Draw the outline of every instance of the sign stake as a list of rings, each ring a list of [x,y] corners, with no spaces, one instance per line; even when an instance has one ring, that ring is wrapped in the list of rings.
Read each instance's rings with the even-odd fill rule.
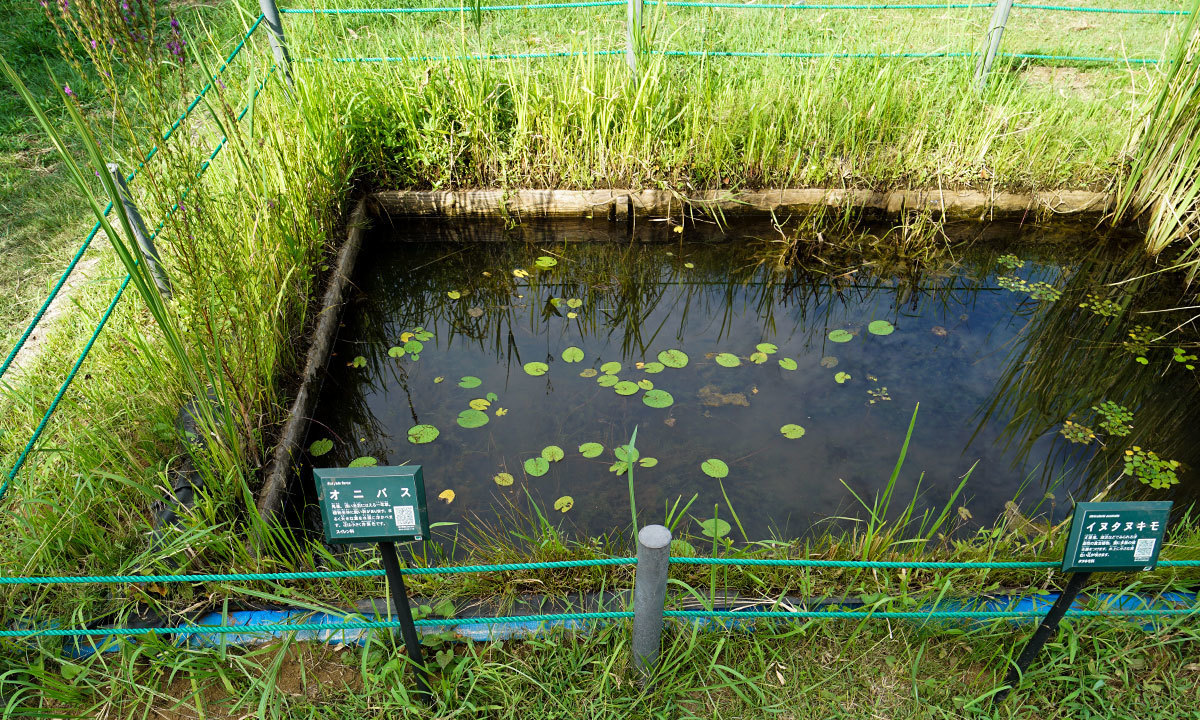
[[[427,701],[433,698],[428,682],[427,670],[424,663],[420,642],[418,638],[398,557],[393,542],[385,541],[378,544],[389,586],[390,595],[401,624],[401,630],[408,657],[414,666],[413,670],[417,688],[417,694]]]
[[[1054,634],[1064,615],[1074,602],[1080,591],[1092,576],[1090,572],[1070,573],[1067,585],[1037,628],[1015,663],[1008,671],[1005,682],[1008,687],[998,692],[995,697],[997,702],[1002,702],[1012,690],[1016,688],[1024,673],[1036,658],[1047,641]]]

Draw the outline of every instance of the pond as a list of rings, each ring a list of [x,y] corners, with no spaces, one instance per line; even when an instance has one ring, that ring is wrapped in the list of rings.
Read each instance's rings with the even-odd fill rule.
[[[1108,488],[1108,497],[1190,498],[1197,443],[1196,374],[1179,334],[1160,338],[1179,322],[1172,313],[1137,313],[1171,307],[1173,298],[1154,278],[1110,285],[1143,272],[1115,242],[1070,229],[970,228],[971,239],[922,261],[900,251],[864,256],[815,235],[819,253],[780,263],[780,230],[762,224],[710,230],[659,225],[630,242],[626,231],[563,223],[526,226],[408,222],[376,233],[365,247],[308,441],[317,466],[343,466],[352,462],[424,465],[431,520],[501,527],[514,511],[529,515],[530,502],[576,534],[597,536],[630,526],[633,499],[641,522],[661,522],[676,502],[693,524],[718,514],[733,521],[736,539],[793,538],[864,512],[891,487],[891,515],[915,499],[918,512],[950,506],[955,517],[990,526],[1014,499],[1025,512],[1065,517],[1072,501]],[[915,421],[902,469],[890,482],[915,410]]]

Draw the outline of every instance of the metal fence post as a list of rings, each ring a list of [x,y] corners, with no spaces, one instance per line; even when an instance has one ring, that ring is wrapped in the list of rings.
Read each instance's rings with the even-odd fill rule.
[[[113,199],[114,204],[119,203],[123,206],[142,256],[161,295],[168,301],[172,296],[171,286],[162,266],[160,258],[147,230],[142,217],[131,197],[125,179],[116,163],[108,163],[107,168],[116,186],[118,197]]]
[[[997,0],[995,8],[990,24],[986,40],[987,47],[977,63],[975,81],[977,87],[982,88],[998,51],[1007,20],[1013,4],[1013,0]]]
[[[260,7],[264,20],[270,31],[269,38],[276,64],[284,73],[285,78],[289,86],[294,85],[290,69],[290,56],[283,30],[280,15],[275,0],[260,0]]]
[[[671,542],[672,536],[669,529],[661,525],[647,525],[638,532],[637,566],[634,591],[634,615],[632,647],[635,666],[644,677],[650,675],[656,667],[660,651]]]
[[[638,67],[638,58],[642,50],[642,0],[627,0],[627,38],[626,61],[631,71],[636,72]]]

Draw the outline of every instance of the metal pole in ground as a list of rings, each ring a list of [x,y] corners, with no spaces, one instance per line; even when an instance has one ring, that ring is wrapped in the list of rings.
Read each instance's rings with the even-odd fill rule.
[[[414,673],[418,695],[427,700],[432,698],[421,648],[415,627],[400,565],[393,542],[379,542],[379,548],[389,586],[390,595],[397,615],[400,621],[402,634],[409,660],[414,664]]]
[[[294,85],[290,69],[290,56],[283,30],[280,15],[275,0],[260,0],[260,7],[264,20],[270,31],[269,38],[276,64],[283,72],[289,87]]]
[[[1013,4],[1013,0],[998,0],[989,26],[984,54],[980,57],[976,68],[975,83],[978,88],[982,88],[998,51],[1003,33]]]
[[[671,541],[672,537],[670,530],[662,525],[647,525],[638,532],[637,565],[634,592],[634,614],[632,647],[635,666],[644,678],[652,674],[657,664],[661,646],[661,639],[664,622],[663,616],[667,584]]]
[[[638,67],[638,58],[642,50],[642,0],[627,0],[627,38],[626,61],[631,71],[636,72]]]
[[[136,241],[141,251],[142,259],[146,264],[162,297],[166,300],[172,299],[171,285],[162,266],[160,258],[146,228],[143,218],[131,198],[125,179],[116,163],[108,163],[107,168],[117,189],[118,197],[113,199],[114,204],[119,202],[123,207],[128,218]]]
[[[1015,689],[1024,673],[1036,658],[1047,641],[1055,632],[1061,620],[1091,576],[1091,572],[1071,573],[1066,587],[1057,599],[1019,656],[1014,666],[1009,669],[1005,682],[1008,687],[995,694],[996,703],[1003,701],[1012,689]]]

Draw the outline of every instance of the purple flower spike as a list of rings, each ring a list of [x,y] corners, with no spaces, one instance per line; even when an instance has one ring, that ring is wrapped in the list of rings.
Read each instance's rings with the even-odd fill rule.
[[[71,97],[75,97],[75,94],[69,86],[68,84],[64,84],[64,92],[66,96]]]

